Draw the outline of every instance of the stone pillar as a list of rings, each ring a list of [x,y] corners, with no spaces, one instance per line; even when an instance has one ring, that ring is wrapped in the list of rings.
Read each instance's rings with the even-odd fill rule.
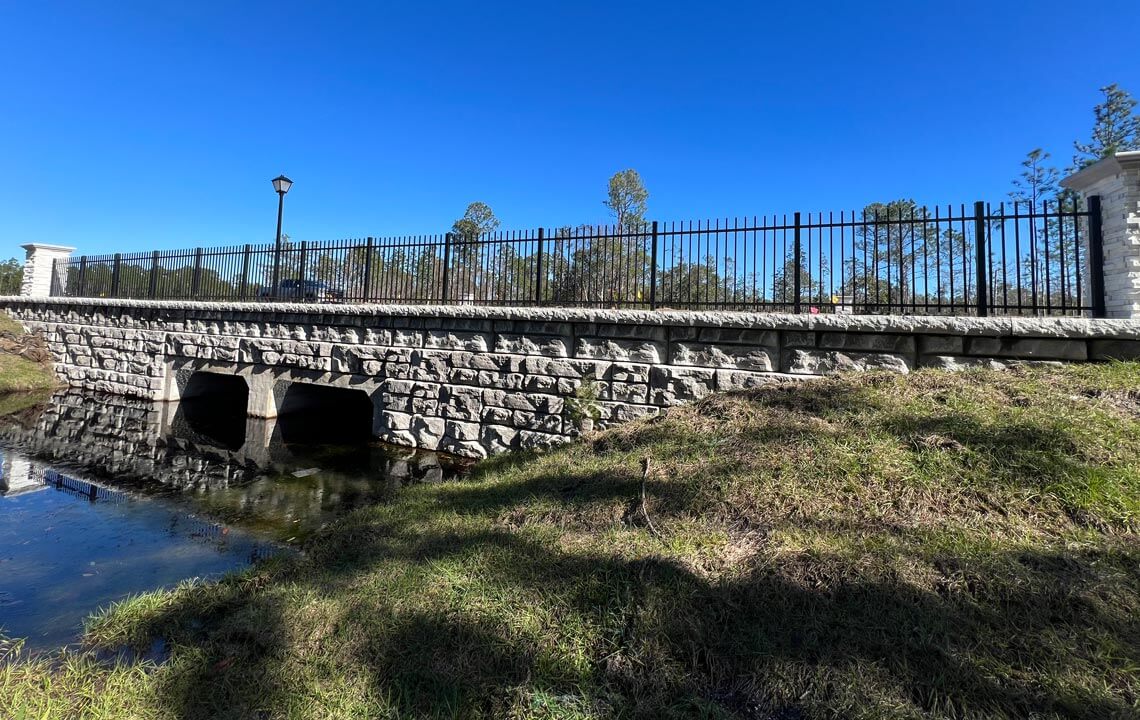
[[[1084,199],[1097,194],[1101,199],[1104,271],[1105,305],[1108,318],[1140,318],[1140,151],[1118,153],[1100,160],[1063,180],[1062,186],[1080,193]]]
[[[67,260],[76,248],[52,245],[31,243],[21,246],[27,251],[20,294],[22,296],[44,297],[61,294],[66,282],[66,270],[53,274],[54,260]]]

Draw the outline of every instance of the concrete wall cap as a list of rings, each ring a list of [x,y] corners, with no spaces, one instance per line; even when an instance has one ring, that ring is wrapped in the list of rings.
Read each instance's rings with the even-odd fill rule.
[[[77,248],[50,244],[34,243],[29,243],[20,246],[27,251],[36,250],[44,250],[69,253],[74,252]]]
[[[1115,175],[1124,170],[1140,168],[1140,151],[1119,152],[1104,158],[1063,179],[1060,184],[1067,189],[1082,192],[1101,180]]]
[[[923,334],[1001,337],[1140,338],[1140,319],[1096,319],[1069,317],[1042,318],[869,315],[805,315],[724,311],[628,310],[574,308],[431,305],[321,304],[239,302],[200,302],[181,300],[153,300],[53,297],[0,297],[0,308],[38,305],[50,307],[103,308],[122,311],[147,310],[196,313],[314,314],[327,323],[331,315],[352,318],[387,317],[558,322],[694,327],[718,327],[742,329],[868,333]]]

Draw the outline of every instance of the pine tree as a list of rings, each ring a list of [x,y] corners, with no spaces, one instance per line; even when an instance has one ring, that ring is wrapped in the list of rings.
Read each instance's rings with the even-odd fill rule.
[[[1067,268],[1060,262],[1066,255],[1061,229],[1057,221],[1035,218],[1028,221],[1029,246],[1020,260],[1024,298],[1018,298],[1019,302],[1043,302],[1042,294],[1048,289],[1052,292],[1065,286],[1069,280]],[[1029,152],[1021,164],[1023,169],[1018,178],[1013,180],[1013,189],[1008,196],[1019,206],[1018,213],[1043,213],[1049,203],[1050,212],[1054,212],[1062,198],[1058,182],[1060,173],[1055,167],[1047,164],[1050,154],[1039,147]],[[993,291],[1007,297],[1010,289],[998,284]],[[1071,258],[1075,250],[1067,249],[1067,255]]]
[[[1100,159],[1122,151],[1140,149],[1140,116],[1133,112],[1138,103],[1129,93],[1114,83],[1099,89],[1105,96],[1104,102],[1094,106],[1095,123],[1090,141],[1086,143],[1075,142],[1074,146],[1077,152],[1073,159],[1075,169],[1083,168]]]
[[[484,259],[481,255],[480,241],[499,228],[500,222],[490,207],[485,203],[477,201],[469,204],[463,216],[455,221],[452,228],[453,244],[451,264],[454,273],[451,283],[453,294],[464,295],[479,295],[479,285],[482,281],[480,267]]]

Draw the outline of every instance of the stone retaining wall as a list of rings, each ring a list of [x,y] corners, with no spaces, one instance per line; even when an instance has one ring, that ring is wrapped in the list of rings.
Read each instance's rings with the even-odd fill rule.
[[[289,382],[319,383],[362,390],[374,400],[374,434],[388,442],[476,457],[505,450],[551,445],[576,434],[568,402],[584,382],[596,385],[601,425],[654,415],[662,409],[715,392],[742,389],[790,379],[804,379],[846,370],[993,367],[1022,362],[1053,362],[1140,358],[1140,320],[1116,320],[862,316],[418,306],[357,306],[28,298],[0,299],[0,307],[43,336],[57,361],[57,373],[74,387],[152,399],[176,399],[193,371],[241,374],[250,385],[249,415],[273,417]]]

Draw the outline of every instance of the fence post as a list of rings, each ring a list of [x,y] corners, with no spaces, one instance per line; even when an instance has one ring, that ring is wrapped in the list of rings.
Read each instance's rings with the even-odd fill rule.
[[[247,300],[248,290],[249,273],[251,261],[251,245],[245,244],[243,248],[242,273],[239,288],[238,300]]]
[[[372,282],[374,243],[374,238],[370,236],[366,238],[366,252],[363,279],[362,302],[370,302],[372,296],[371,292]]]
[[[192,276],[191,287],[191,293],[196,299],[200,291],[201,268],[203,251],[200,247],[195,249],[195,258]]]
[[[801,301],[800,297],[801,289],[801,274],[800,270],[802,266],[801,227],[801,216],[800,212],[794,212],[794,279],[793,283],[794,299],[794,313],[801,313]]]
[[[652,221],[651,238],[651,253],[649,300],[649,305],[651,310],[656,310],[657,306],[657,274],[658,252],[658,241],[659,237],[658,228],[658,221]]]
[[[1087,199],[1087,206],[1089,225],[1088,249],[1089,275],[1089,289],[1092,306],[1092,314],[1094,318],[1107,318],[1107,312],[1105,290],[1103,240],[1101,197],[1097,195],[1090,195]]]
[[[277,301],[280,300],[280,287],[281,257],[283,248],[280,242],[280,237],[274,247],[274,252],[271,279],[272,288],[269,296],[271,300]]]
[[[84,297],[86,288],[85,280],[86,278],[87,256],[80,256],[79,271],[79,277],[76,286],[76,295],[79,297]]]
[[[121,254],[117,253],[113,257],[112,276],[111,280],[110,297],[114,298],[118,297],[119,284],[120,280]]]
[[[300,257],[298,275],[298,280],[303,283],[306,279],[307,267],[307,241],[301,241],[300,246]],[[304,285],[298,290],[301,294],[301,299],[304,300]]]
[[[452,233],[445,233],[444,256],[443,263],[442,286],[442,293],[441,302],[446,304],[449,296],[450,284],[450,271],[449,273],[451,243]]]
[[[157,294],[157,279],[159,267],[159,251],[152,251],[152,264],[149,276],[148,289],[148,297],[151,299],[155,299]]]
[[[536,268],[535,299],[536,305],[542,305],[543,279],[543,256],[544,234],[544,229],[540,227],[537,232],[537,251]]]
[[[988,238],[985,214],[985,205],[983,201],[976,201],[974,205],[976,262],[976,283],[977,317],[985,317],[989,314],[988,291]]]

